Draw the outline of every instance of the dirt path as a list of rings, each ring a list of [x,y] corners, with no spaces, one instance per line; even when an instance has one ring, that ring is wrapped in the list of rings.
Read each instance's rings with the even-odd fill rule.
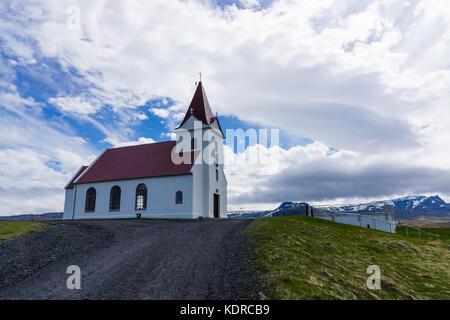
[[[31,234],[9,241],[0,243],[0,299],[234,299],[257,298],[257,291],[245,262],[248,258],[248,246],[246,238],[241,232],[252,222],[248,220],[191,220],[118,220],[114,221],[75,221],[53,223],[54,227],[39,233]],[[66,272],[68,265],[78,265],[81,270],[81,290],[67,290],[66,281],[69,276]]]

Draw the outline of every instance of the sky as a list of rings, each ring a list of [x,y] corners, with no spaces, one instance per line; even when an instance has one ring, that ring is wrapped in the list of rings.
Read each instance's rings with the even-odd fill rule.
[[[218,113],[223,129],[279,129],[280,146],[253,145],[238,154],[226,146],[226,157],[244,158],[256,152],[277,155],[277,161],[257,165],[243,161],[226,165],[229,209],[272,209],[282,201],[307,201],[313,203],[350,203],[391,198],[407,194],[437,194],[450,201],[450,7],[447,0],[322,0],[274,1],[242,0],[238,1],[98,0],[18,0],[0,2],[0,215],[62,211],[64,203],[64,186],[81,165],[88,164],[106,148],[170,140],[172,131],[182,119],[194,92],[199,71],[214,114]]]

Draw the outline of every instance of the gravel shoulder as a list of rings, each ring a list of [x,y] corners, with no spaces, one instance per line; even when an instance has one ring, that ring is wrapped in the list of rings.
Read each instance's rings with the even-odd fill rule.
[[[52,227],[41,232],[28,234],[16,239],[0,243],[0,299],[254,299],[259,297],[259,285],[249,261],[250,257],[249,245],[246,237],[242,232],[251,224],[249,220],[98,220],[96,221],[81,221],[51,222]],[[66,285],[67,277],[66,270],[69,265],[78,265],[81,270],[81,290],[69,290]]]

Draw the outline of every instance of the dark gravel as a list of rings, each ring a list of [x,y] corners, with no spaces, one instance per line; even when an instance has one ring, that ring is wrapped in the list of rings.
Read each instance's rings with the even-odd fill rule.
[[[42,232],[29,234],[16,239],[0,243],[0,299],[253,299],[258,298],[259,285],[253,269],[248,262],[250,252],[247,240],[242,231],[252,222],[247,220],[109,220],[107,221],[84,221],[52,222],[53,227]],[[78,265],[81,269],[81,290],[68,290],[65,282],[69,276],[66,272],[68,265]]]

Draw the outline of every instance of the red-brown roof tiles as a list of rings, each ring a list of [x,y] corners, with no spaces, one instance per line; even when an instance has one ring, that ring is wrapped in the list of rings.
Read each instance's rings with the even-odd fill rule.
[[[183,175],[190,174],[193,164],[174,164],[171,158],[171,152],[177,142],[173,141],[164,142],[108,149],[92,164],[78,180],[75,180],[75,184],[91,183],[95,182],[121,180],[166,176]],[[193,154],[191,151],[191,157],[196,157]]]

